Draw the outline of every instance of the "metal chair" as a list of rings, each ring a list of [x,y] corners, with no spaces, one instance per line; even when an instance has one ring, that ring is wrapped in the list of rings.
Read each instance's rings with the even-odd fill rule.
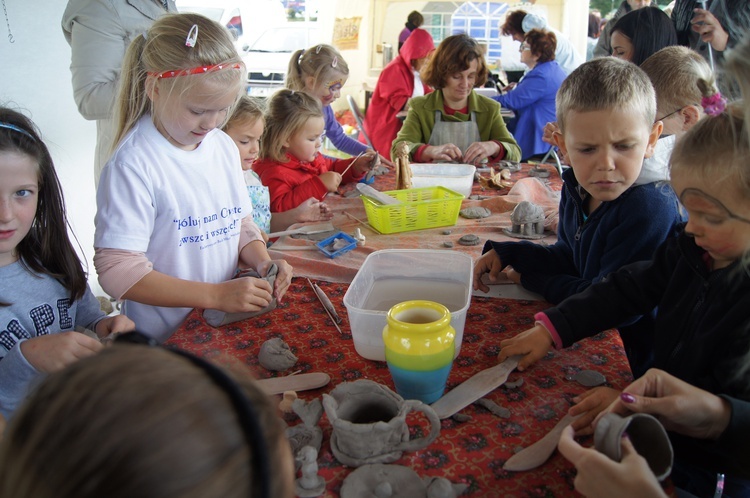
[[[560,161],[559,157],[556,151],[556,147],[552,146],[540,162],[541,164],[547,163],[551,156],[554,161],[552,164],[554,165],[557,171],[562,179],[563,166]]]
[[[347,95],[347,101],[349,105],[351,111],[357,124],[358,129],[365,139],[366,142],[371,149],[374,149],[373,145],[367,134],[364,129],[364,117],[360,110],[358,105],[352,95]]]

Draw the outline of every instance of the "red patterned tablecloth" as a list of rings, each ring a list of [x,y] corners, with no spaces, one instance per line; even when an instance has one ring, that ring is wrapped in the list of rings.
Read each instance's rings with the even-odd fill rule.
[[[472,416],[470,421],[459,423],[452,419],[443,420],[440,437],[425,449],[405,455],[395,463],[410,467],[422,476],[440,476],[469,484],[465,497],[573,497],[574,468],[556,452],[544,466],[527,472],[513,473],[502,470],[503,463],[517,451],[533,443],[547,433],[565,413],[573,397],[587,390],[575,382],[566,380],[567,375],[587,368],[603,373],[612,387],[623,389],[632,379],[619,336],[614,332],[605,332],[563,351],[552,352],[525,373],[511,373],[509,381],[525,380],[519,388],[510,389],[502,386],[486,396],[511,411],[511,417],[503,420],[474,404],[461,412]],[[306,372],[325,372],[331,376],[331,382],[326,388],[298,393],[303,399],[312,400],[343,382],[367,378],[394,388],[386,364],[361,358],[355,351],[343,301],[347,284],[319,282],[344,320],[339,335],[304,278],[295,278],[283,303],[276,310],[261,316],[216,329],[206,324],[196,309],[168,342],[205,357],[232,356],[247,364],[258,377],[264,378],[279,375],[265,370],[258,364],[257,355],[261,344],[269,338],[282,337],[300,359],[295,368]],[[483,369],[495,365],[500,341],[528,328],[533,322],[532,315],[548,306],[542,302],[473,297],[467,315],[461,352],[455,361],[448,382],[448,390]],[[353,470],[338,463],[329,447],[330,427],[325,414],[320,422],[325,438],[318,458],[320,472],[327,482],[326,497],[338,497],[343,479]],[[427,420],[418,415],[410,415],[411,437],[417,437],[428,430]],[[292,414],[285,419],[292,426],[300,421]]]

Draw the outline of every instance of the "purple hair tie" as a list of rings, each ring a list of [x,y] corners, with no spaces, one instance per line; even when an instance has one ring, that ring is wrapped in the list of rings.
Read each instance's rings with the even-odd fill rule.
[[[714,117],[719,115],[725,110],[726,106],[727,100],[721,96],[720,92],[717,92],[709,97],[704,96],[701,100],[701,104],[706,114]]]

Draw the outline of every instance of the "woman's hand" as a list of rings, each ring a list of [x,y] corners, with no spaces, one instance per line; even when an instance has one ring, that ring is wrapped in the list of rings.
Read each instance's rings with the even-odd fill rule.
[[[622,395],[611,404],[604,413],[611,412],[626,415],[633,413],[648,413],[657,417],[666,429],[699,439],[717,439],[728,426],[731,415],[731,408],[726,401],[715,395],[691,385],[661,370],[651,368],[647,373],[624,389]]]
[[[483,142],[475,142],[470,145],[463,156],[463,161],[467,164],[474,164],[487,158],[496,156],[501,151],[501,147],[496,141],[487,141]]]
[[[447,144],[436,146],[432,146],[428,145],[423,151],[421,157],[424,162],[457,162],[462,159],[463,155],[460,149],[455,144]]]
[[[719,21],[710,11],[698,8],[693,10],[694,16],[691,21],[692,26],[692,30],[700,34],[702,42],[710,43],[714,50],[720,51],[724,51],[727,47],[729,37],[728,33],[724,30]]]
[[[333,171],[330,171],[323,173],[318,177],[324,185],[329,192],[336,192],[342,180],[342,175],[337,172]]]
[[[584,496],[591,498],[629,498],[635,496],[642,498],[667,498],[665,494],[645,459],[638,454],[629,439],[623,437],[621,445],[623,456],[621,462],[616,462],[605,455],[592,448],[584,448],[574,440],[574,429],[569,425],[563,431],[557,446],[560,453],[576,467],[577,473],[574,483],[575,489]]]
[[[100,341],[78,332],[71,331],[39,336],[28,339],[20,344],[21,352],[28,362],[38,371],[44,373],[50,373],[58,371],[71,364],[83,358],[91,356],[102,350],[103,346]]]

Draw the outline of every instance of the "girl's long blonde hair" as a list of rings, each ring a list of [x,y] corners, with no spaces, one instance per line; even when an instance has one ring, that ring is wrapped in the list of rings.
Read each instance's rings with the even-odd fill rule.
[[[293,53],[290,60],[286,76],[285,86],[291,90],[300,91],[306,90],[305,79],[312,76],[314,86],[323,81],[333,81],[338,74],[348,77],[349,73],[348,65],[339,52],[334,47],[324,44],[320,44],[305,50],[299,50]]]
[[[323,118],[321,103],[315,98],[303,92],[286,89],[278,91],[271,97],[266,114],[266,126],[260,143],[260,157],[278,162],[287,162],[283,144],[299,131],[310,118],[318,117]]]
[[[123,64],[115,112],[116,133],[113,150],[141,117],[152,111],[152,105],[147,93],[147,85],[158,85],[159,89],[167,94],[174,92],[183,94],[201,78],[208,78],[220,88],[237,87],[238,98],[245,71],[241,59],[234,46],[232,36],[226,28],[206,17],[192,13],[166,15],[156,20],[146,34],[137,36],[131,43],[126,52]],[[229,66],[219,70],[210,70],[203,74],[185,75],[168,78],[155,76],[166,71],[191,69],[216,65]],[[196,25],[198,34],[192,47],[186,43],[189,35]],[[240,69],[234,68],[239,63]]]

